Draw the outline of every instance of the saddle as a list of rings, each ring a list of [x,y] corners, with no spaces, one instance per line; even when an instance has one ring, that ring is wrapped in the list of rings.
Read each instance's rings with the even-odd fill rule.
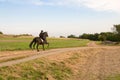
[[[43,43],[45,41],[41,38],[40,38]]]

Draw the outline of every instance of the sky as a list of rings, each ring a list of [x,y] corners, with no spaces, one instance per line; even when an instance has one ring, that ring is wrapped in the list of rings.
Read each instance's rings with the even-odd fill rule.
[[[31,34],[35,36],[38,36],[41,30],[46,31],[47,31],[50,37],[68,36],[68,35],[72,34],[78,36],[84,33],[94,33],[107,32],[112,31],[111,28],[112,28],[114,24],[120,24],[120,4],[119,6],[120,0],[0,0],[0,31],[1,31],[5,34]]]

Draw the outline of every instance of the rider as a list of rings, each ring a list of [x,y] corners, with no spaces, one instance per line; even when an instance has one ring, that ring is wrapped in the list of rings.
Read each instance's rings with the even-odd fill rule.
[[[44,33],[42,29],[39,35],[40,38],[43,38],[43,33]]]
[[[43,33],[44,33],[42,29],[39,35],[40,38],[44,41],[43,37]]]
[[[39,37],[44,41],[42,42],[47,43],[46,37],[44,37],[44,33],[42,29],[39,35]]]

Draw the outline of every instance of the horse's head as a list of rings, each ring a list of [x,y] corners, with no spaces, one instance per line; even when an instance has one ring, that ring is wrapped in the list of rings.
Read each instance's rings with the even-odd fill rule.
[[[48,37],[48,33],[46,32],[44,32],[43,35],[44,37]]]

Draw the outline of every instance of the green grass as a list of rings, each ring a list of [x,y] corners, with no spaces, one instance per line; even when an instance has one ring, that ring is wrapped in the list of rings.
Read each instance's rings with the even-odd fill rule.
[[[110,77],[105,78],[105,80],[120,80],[120,74],[115,74],[117,75],[108,76]]]
[[[55,38],[47,40],[50,42],[50,48],[60,48],[73,47],[77,47],[86,46],[89,41],[88,40],[76,39],[58,39]]]
[[[3,51],[12,50],[10,51],[15,50],[28,50],[30,48],[28,47],[29,43],[27,42],[21,42],[17,41],[19,42],[3,42],[1,43],[0,41],[0,50]]]
[[[29,46],[28,46],[30,42],[32,39],[33,38],[16,38],[12,37],[9,37],[5,38],[0,38],[0,51],[6,51],[10,50],[8,51],[19,50],[28,50],[29,48]]]
[[[29,45],[33,38],[21,38],[17,37],[19,38],[9,37],[11,38],[7,37],[9,38],[0,38],[0,51],[6,51],[21,50],[29,50],[29,48],[30,50]],[[66,39],[52,38],[48,38],[48,43],[49,41],[50,45],[49,49],[60,48],[73,47],[77,47],[86,46],[86,45],[89,41],[88,40],[74,39]],[[43,48],[41,46],[38,48]],[[47,46],[48,45],[44,46],[47,47]]]

